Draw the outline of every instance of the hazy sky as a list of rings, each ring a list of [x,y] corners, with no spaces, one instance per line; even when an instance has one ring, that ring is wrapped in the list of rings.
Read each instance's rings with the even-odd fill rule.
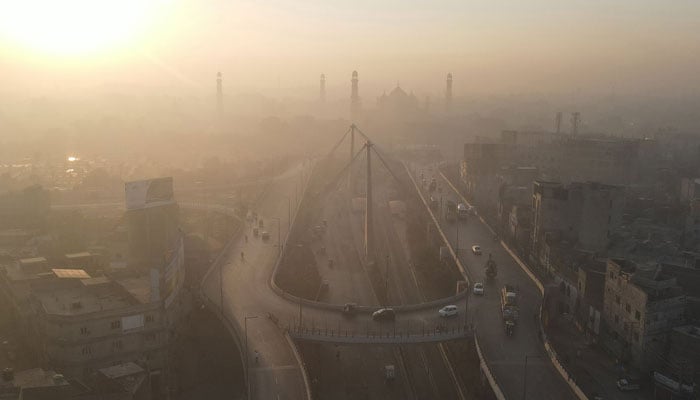
[[[103,85],[128,84],[182,87],[204,92],[212,89],[216,71],[223,71],[227,91],[256,90],[274,96],[278,87],[299,89],[299,94],[315,95],[320,72],[326,74],[331,95],[346,96],[351,70],[360,71],[361,96],[372,99],[380,90],[389,90],[399,81],[403,87],[422,93],[442,93],[446,72],[454,73],[456,93],[570,92],[575,90],[624,93],[697,94],[700,84],[700,1],[593,0],[427,1],[410,0],[392,1],[279,0],[235,1],[178,0],[138,1],[92,0],[100,6],[84,8],[85,1],[0,0],[0,69],[3,92],[50,93]],[[44,40],[76,44],[89,39],[99,47],[102,36],[109,36],[104,47],[83,53],[78,45],[48,50]],[[52,4],[42,20],[40,8]],[[27,7],[15,7],[19,3],[31,4]]]

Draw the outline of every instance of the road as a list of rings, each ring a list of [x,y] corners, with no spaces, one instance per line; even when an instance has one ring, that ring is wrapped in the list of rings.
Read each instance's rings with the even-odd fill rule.
[[[279,218],[281,228],[285,234],[287,224],[288,204],[287,196],[294,191],[301,168],[291,170],[272,181],[266,195],[257,206],[257,214],[263,219],[272,239],[267,242],[255,237],[248,231],[248,241],[241,235],[228,250],[224,257],[221,270],[223,278],[223,313],[230,320],[245,342],[245,328],[246,324],[248,344],[243,350],[248,352],[250,365],[249,379],[252,398],[261,399],[302,399],[306,397],[302,371],[297,363],[283,329],[298,323],[299,303],[272,290],[270,283],[278,255],[278,249],[276,241],[278,225],[272,218]],[[369,332],[373,334],[410,331],[414,337],[445,323],[436,313],[437,309],[452,300],[447,298],[444,303],[429,304],[397,310],[396,323],[371,321],[370,311],[377,308],[369,307],[351,319],[341,317],[340,304],[335,308],[316,304],[303,306],[303,324],[307,327],[323,328],[322,332],[338,329],[361,333]],[[212,270],[203,281],[203,291],[213,304],[220,304],[220,288],[219,271]],[[278,323],[273,322],[269,314],[279,319]],[[450,323],[456,327],[459,323],[453,319]],[[257,350],[259,356],[256,363],[254,355]],[[347,340],[341,337],[335,337],[339,341]]]
[[[447,222],[443,217],[439,218],[440,226],[453,247],[459,249],[457,254],[474,282],[485,282],[485,295],[481,297],[472,296],[469,306],[470,320],[474,322],[477,336],[486,360],[499,385],[507,398],[556,399],[575,399],[573,392],[551,363],[538,336],[538,312],[542,298],[536,286],[499,242],[494,240],[492,231],[474,215],[465,220]],[[505,283],[517,285],[519,292],[520,319],[513,336],[509,337],[505,334],[503,322],[500,316],[500,301],[499,292]],[[424,174],[429,178],[434,175],[443,191],[434,195],[441,197],[444,204],[448,199],[458,203],[464,201],[435,170],[424,169]],[[498,265],[498,276],[492,281],[486,281],[483,266],[490,253]],[[479,244],[484,254],[480,256],[472,253],[471,246]],[[529,358],[525,369],[525,356]],[[522,392],[526,386],[526,393]]]

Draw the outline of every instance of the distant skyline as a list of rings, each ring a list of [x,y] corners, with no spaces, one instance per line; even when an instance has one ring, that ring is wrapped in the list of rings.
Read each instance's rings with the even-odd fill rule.
[[[326,74],[329,101],[349,90],[351,70],[357,69],[360,75],[360,96],[370,99],[400,82],[403,87],[420,95],[442,95],[447,72],[453,72],[455,97],[467,94],[610,92],[625,94],[684,95],[697,94],[700,88],[700,29],[700,2],[688,1],[498,1],[368,1],[341,2],[314,0],[227,1],[151,0],[149,6],[135,6],[138,2],[128,1],[116,16],[133,24],[133,32],[114,31],[127,37],[102,48],[68,54],[30,46],[15,34],[0,27],[0,64],[4,83],[0,93],[61,94],[107,85],[167,86],[203,93],[214,90],[216,71],[222,71],[227,92],[251,91],[272,97],[298,87],[318,95],[318,76]],[[58,22],[44,22],[45,35],[75,28],[96,29],[100,18],[110,19],[112,15],[93,14],[89,24],[70,16],[72,7],[84,2],[72,0],[56,11]],[[0,2],[0,26],[11,18],[30,24],[37,21],[25,9],[15,9],[11,0]],[[65,33],[65,42],[91,33],[79,30]],[[37,8],[52,2],[29,0]],[[119,8],[119,2],[95,0]],[[41,43],[42,35],[36,34],[32,43]]]

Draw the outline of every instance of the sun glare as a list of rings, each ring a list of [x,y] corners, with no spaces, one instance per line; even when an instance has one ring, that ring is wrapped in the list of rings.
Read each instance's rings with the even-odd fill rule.
[[[156,6],[163,1],[143,0],[0,0],[0,33],[9,43],[32,51],[60,55],[78,54],[108,51],[136,39],[144,30],[156,14]]]

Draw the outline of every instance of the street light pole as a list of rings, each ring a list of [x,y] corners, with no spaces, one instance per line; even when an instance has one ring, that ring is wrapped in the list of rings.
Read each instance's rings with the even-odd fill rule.
[[[390,304],[389,303],[389,294],[388,290],[389,280],[389,255],[387,255],[386,258],[385,280],[385,297],[386,305]]]
[[[459,227],[460,225],[459,216],[457,217],[456,230],[456,238],[455,253],[458,260],[459,258]]]
[[[246,374],[246,378],[247,398],[249,399],[251,398],[250,389],[249,362],[248,346],[247,325],[247,319],[253,319],[258,318],[258,316],[244,316],[244,321],[245,343],[245,356],[246,360],[245,362]]]
[[[220,291],[220,310],[222,321],[224,317],[224,312],[223,291],[223,262],[221,262],[219,268]]]
[[[274,217],[270,218],[277,221],[278,233],[278,258],[281,254],[281,242],[280,229],[281,231],[280,224],[280,218]]]
[[[291,226],[291,198],[290,196],[286,196],[288,201],[288,227],[286,235],[288,237],[290,232]]]

